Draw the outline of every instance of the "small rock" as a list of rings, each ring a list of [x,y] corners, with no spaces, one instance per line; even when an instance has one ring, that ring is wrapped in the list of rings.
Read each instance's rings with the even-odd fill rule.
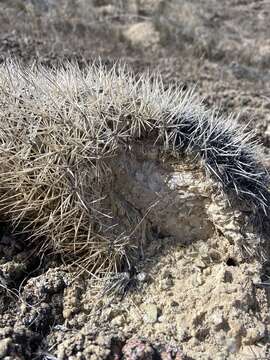
[[[124,318],[121,314],[120,316],[118,316],[113,319],[112,320],[111,322],[112,326],[116,326],[120,327],[123,326],[124,322]]]
[[[146,282],[148,281],[148,277],[146,273],[142,272],[141,272],[137,274],[137,280],[140,282]]]
[[[96,341],[97,345],[101,346],[106,347],[110,346],[111,341],[111,337],[109,336],[105,336],[101,334],[99,334],[96,339]]]
[[[145,21],[147,22],[142,22],[131,25],[126,29],[123,31],[123,35],[124,39],[128,41],[133,47],[140,47],[147,48],[156,47],[160,40],[159,32],[155,29],[153,23],[152,25],[152,22]]]
[[[160,285],[161,290],[167,290],[174,285],[173,279],[171,278],[168,278],[161,280]]]
[[[158,322],[166,322],[166,317],[163,315],[162,315],[158,317]]]
[[[217,331],[218,330],[222,327],[222,326],[224,322],[223,314],[220,312],[215,312],[210,316],[210,320],[214,325]]]
[[[158,309],[156,305],[154,304],[145,304],[143,307],[143,309],[145,313],[144,318],[145,322],[154,324],[153,323],[157,322],[158,316]]]

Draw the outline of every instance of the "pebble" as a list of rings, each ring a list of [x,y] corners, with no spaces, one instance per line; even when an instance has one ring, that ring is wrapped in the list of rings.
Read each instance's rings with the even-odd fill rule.
[[[130,25],[128,28],[123,31],[123,37],[134,47],[142,47],[146,48],[150,47],[154,47],[158,44],[160,40],[160,36],[158,31],[155,28],[151,21],[146,21]]]
[[[145,311],[144,317],[144,321],[147,323],[153,323],[157,322],[158,318],[158,309],[156,305],[154,304],[145,304],[143,307],[144,313]]]
[[[146,282],[148,281],[148,277],[146,273],[145,272],[141,272],[137,274],[137,278],[139,282]]]

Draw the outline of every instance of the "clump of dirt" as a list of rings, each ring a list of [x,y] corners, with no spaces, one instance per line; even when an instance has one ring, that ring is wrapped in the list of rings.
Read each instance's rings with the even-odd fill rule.
[[[253,257],[248,257],[241,249],[242,242],[240,230],[228,217],[220,220],[218,209],[209,208],[209,212],[215,225],[204,239],[199,237],[195,242],[185,242],[157,231],[151,242],[144,244],[142,258],[137,261],[135,274],[125,273],[128,281],[134,277],[136,286],[132,286],[125,296],[108,296],[100,293],[100,286],[86,274],[75,279],[67,265],[63,265],[61,260],[48,254],[44,257],[25,247],[24,239],[1,230],[0,252],[0,359],[69,359],[73,360],[98,359],[128,360],[157,359],[266,359],[270,357],[269,340],[270,323],[268,290],[270,270],[267,261],[263,266]],[[207,105],[221,107],[223,113],[239,112],[239,121],[254,129],[263,143],[264,161],[269,167],[269,105],[270,101],[269,74],[269,8],[265,1],[250,1],[234,0],[201,2],[189,1],[83,1],[62,3],[58,8],[55,1],[18,1],[1,1],[0,8],[1,25],[0,52],[2,61],[10,54],[27,64],[37,61],[51,67],[64,59],[77,60],[81,68],[99,56],[109,65],[120,56],[138,75],[145,70],[159,71],[165,83],[190,88],[195,85]],[[130,39],[134,28],[150,28],[154,38],[149,40],[149,33],[141,33]],[[251,236],[254,248],[258,246],[259,238]],[[200,221],[194,228],[200,228]]]
[[[142,265],[146,276],[145,283],[141,284],[139,291],[130,294],[121,301],[119,298],[101,299],[93,304],[93,292],[86,286],[76,303],[68,300],[74,296],[72,291],[65,292],[65,303],[69,310],[66,314],[66,327],[71,328],[77,327],[84,322],[79,335],[74,333],[73,342],[83,341],[85,347],[89,340],[82,340],[81,333],[86,334],[93,332],[93,340],[97,347],[100,339],[113,334],[114,338],[120,339],[124,343],[129,337],[144,338],[151,342],[153,348],[162,351],[165,344],[176,347],[181,345],[182,352],[192,358],[197,359],[199,354],[204,358],[211,359],[211,354],[216,353],[216,359],[242,359],[244,355],[253,351],[267,357],[267,347],[264,343],[269,329],[269,319],[266,297],[263,291],[255,288],[259,269],[258,264],[241,262],[236,261],[235,247],[225,238],[221,236],[216,236],[206,241],[200,241],[188,247],[182,246],[173,239],[165,238],[151,245],[145,254],[147,262]],[[58,343],[56,352],[68,356],[70,347],[74,348],[75,344],[70,345],[70,336],[63,334],[66,339],[65,345]],[[49,339],[55,339],[53,330]],[[70,303],[73,303],[73,310],[70,309]]]
[[[18,297],[2,291],[2,297],[11,296],[12,301],[1,317],[1,358],[29,358],[47,353],[59,359],[134,359],[131,354],[134,344],[147,339],[146,344],[142,345],[142,354],[135,359],[155,359],[154,354],[165,354],[168,348],[176,349],[171,358],[179,359],[180,353],[194,359],[200,358],[211,359],[214,352],[216,359],[242,359],[247,355],[255,354],[267,358],[268,354],[267,339],[270,323],[266,293],[256,286],[260,272],[259,264],[255,262],[248,263],[240,258],[236,247],[224,236],[216,235],[206,241],[200,241],[188,246],[182,245],[173,238],[158,239],[149,245],[145,252],[145,260],[138,264],[141,269],[137,290],[129,293],[124,298],[103,296],[96,290],[94,281],[83,277],[70,284],[70,274],[60,268],[50,269],[42,275],[29,279]],[[132,338],[133,345],[129,344]]]

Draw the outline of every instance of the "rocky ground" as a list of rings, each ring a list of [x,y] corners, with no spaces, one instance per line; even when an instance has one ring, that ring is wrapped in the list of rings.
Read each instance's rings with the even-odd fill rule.
[[[144,254],[144,260],[138,265],[137,286],[122,297],[101,296],[96,283],[85,274],[74,279],[69,266],[50,254],[36,254],[26,240],[14,235],[2,223],[0,248],[0,359],[61,359],[82,360],[89,359],[134,360],[159,359],[163,360],[178,359],[270,359],[269,333],[270,327],[268,287],[258,286],[262,279],[267,286],[269,270],[266,263],[262,270],[257,261],[248,260],[238,253],[236,242],[223,232],[218,231],[207,238],[188,245],[177,242],[173,237],[163,237],[148,245]],[[109,66],[117,59],[122,59],[137,75],[148,70],[160,73],[166,85],[170,83],[187,88],[195,87],[207,106],[220,108],[222,113],[238,112],[239,120],[255,130],[263,145],[263,161],[270,167],[270,41],[270,6],[268,1],[236,0],[190,0],[125,0],[59,1],[56,7],[54,0],[0,1],[0,58],[3,62],[9,55],[26,64],[38,62],[52,67],[64,59],[77,60],[81,67],[99,57]]]

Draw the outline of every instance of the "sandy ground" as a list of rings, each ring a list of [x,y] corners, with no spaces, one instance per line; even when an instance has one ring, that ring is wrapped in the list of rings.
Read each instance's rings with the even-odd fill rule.
[[[142,261],[138,264],[139,284],[124,297],[100,296],[93,281],[86,274],[75,279],[68,265],[63,265],[61,259],[48,254],[42,255],[36,254],[23,238],[12,235],[5,225],[1,223],[0,257],[0,359],[65,359],[78,360],[95,359],[128,360],[167,359],[270,359],[269,333],[270,329],[268,289],[256,286],[261,277],[267,282],[270,269],[265,265],[262,270],[257,261],[248,260],[238,254],[234,239],[218,232],[207,239],[188,245],[180,244],[172,237],[163,237],[148,245]],[[137,74],[147,71],[159,72],[166,83],[188,88],[196,86],[196,91],[201,94],[206,105],[220,108],[222,113],[239,112],[239,120],[255,130],[263,145],[264,161],[269,167],[270,125],[270,29],[270,6],[268,1],[228,0],[189,1],[185,0],[91,1],[63,2],[55,9],[53,0],[27,1],[0,1],[0,60],[12,56],[27,64],[38,61],[50,67],[64,59],[77,60],[81,67],[99,57],[109,65],[120,58]]]

